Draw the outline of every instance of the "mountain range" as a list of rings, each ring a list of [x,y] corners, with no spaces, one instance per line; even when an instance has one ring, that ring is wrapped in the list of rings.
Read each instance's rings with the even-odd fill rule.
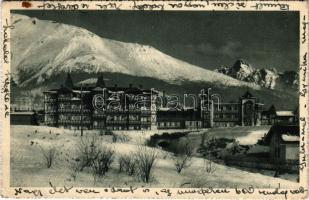
[[[19,85],[24,86],[31,84],[39,84],[53,76],[66,72],[84,72],[88,73],[109,72],[120,73],[142,77],[155,77],[166,82],[179,84],[183,81],[208,82],[214,82],[226,86],[246,86],[251,88],[258,89],[257,85],[237,80],[228,76],[195,66],[167,55],[150,46],[133,43],[126,43],[100,37],[82,28],[58,23],[50,21],[42,21],[35,18],[31,18],[22,15],[12,14],[12,24],[15,28],[12,32],[12,45],[14,49],[12,67],[12,71],[16,76],[16,81]]]
[[[222,67],[215,70],[214,71],[221,73],[242,81],[253,83],[271,89],[283,89],[290,88],[297,89],[298,85],[298,72],[292,71],[278,72],[275,68],[269,69],[263,68],[259,69],[255,68],[243,60],[239,59],[230,67]]]
[[[190,64],[166,54],[153,47],[134,43],[127,43],[101,37],[83,28],[64,24],[53,21],[41,20],[18,14],[11,14],[11,22],[14,27],[11,32],[11,38],[12,60],[11,65],[12,79],[16,84],[12,95],[28,94],[33,93],[42,94],[42,91],[55,87],[59,87],[63,82],[67,72],[71,73],[75,82],[93,84],[99,73],[103,72],[108,85],[116,84],[126,86],[131,83],[149,88],[155,88],[171,93],[182,94],[186,92],[198,93],[201,89],[210,87],[217,93],[224,96],[224,101],[235,99],[235,95],[239,96],[247,90],[252,90],[258,99],[265,99],[266,105],[284,99],[282,107],[288,106],[293,107],[297,104],[297,94],[294,89],[289,89],[283,95],[279,86],[283,86],[282,82],[288,80],[296,84],[294,75],[277,73],[275,70],[257,69],[239,59],[231,68],[220,68],[214,71]]]

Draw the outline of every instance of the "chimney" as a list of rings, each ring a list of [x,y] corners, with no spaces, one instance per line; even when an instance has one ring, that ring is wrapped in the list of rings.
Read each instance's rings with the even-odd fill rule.
[[[129,88],[132,88],[132,83],[130,83],[129,86]]]
[[[139,87],[141,89],[143,89],[143,85],[140,84]]]
[[[119,86],[116,84],[113,86],[116,88]]]

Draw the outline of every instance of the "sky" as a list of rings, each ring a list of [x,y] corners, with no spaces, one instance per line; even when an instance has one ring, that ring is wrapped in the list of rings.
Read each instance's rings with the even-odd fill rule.
[[[189,11],[178,12],[172,11],[167,12],[157,11],[141,12],[143,11],[54,11],[25,10],[13,12],[44,20],[51,20],[84,28],[102,37],[116,40],[126,42],[138,43],[152,46],[167,54],[195,65],[208,69],[214,69],[223,66],[232,66],[237,59],[242,59],[256,68],[274,68],[280,71],[285,71],[289,70],[297,71],[299,55],[299,16],[298,12],[281,12],[277,11],[271,12],[251,12],[197,11],[193,12]]]

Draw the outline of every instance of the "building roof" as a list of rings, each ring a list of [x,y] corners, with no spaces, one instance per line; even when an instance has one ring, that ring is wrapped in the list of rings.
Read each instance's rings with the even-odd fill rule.
[[[80,101],[80,98],[74,97],[70,100],[75,101]]]
[[[130,94],[153,94],[158,94],[158,91],[156,90],[147,89],[143,89],[135,87],[104,87],[106,88],[98,87],[83,87],[82,89],[83,93],[89,93],[92,91],[97,91],[95,92],[102,91],[103,91],[104,88],[107,92],[118,92],[116,93],[122,92]],[[72,88],[63,87],[63,86],[58,89],[54,89],[46,91],[43,92],[46,93],[70,93],[72,92],[77,93],[81,93],[81,87],[77,87],[75,86],[71,89]]]
[[[281,137],[282,140],[286,142],[298,142],[299,140],[299,136],[294,135],[282,134]]]
[[[275,134],[279,134],[281,138],[284,142],[296,142],[300,141],[295,139],[298,137],[299,140],[299,127],[298,125],[273,125],[269,131],[264,138],[265,143],[268,144],[270,143],[271,137]]]
[[[294,115],[293,111],[276,111],[276,115],[279,116],[284,116],[293,117]]]
[[[241,97],[244,98],[255,98],[249,91],[245,91],[247,92]]]
[[[81,93],[90,93],[92,91],[86,90],[81,90],[83,91],[79,90],[72,90],[72,92],[80,94]]]

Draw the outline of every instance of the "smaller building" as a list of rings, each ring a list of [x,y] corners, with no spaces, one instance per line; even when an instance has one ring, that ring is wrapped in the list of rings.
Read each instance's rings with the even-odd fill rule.
[[[202,128],[202,123],[199,111],[193,109],[183,110],[176,110],[162,109],[157,112],[157,128],[160,129],[197,129]]]
[[[31,112],[27,111],[25,112],[12,112],[10,115],[10,121],[11,125],[38,125],[38,121],[36,112]]]
[[[264,144],[269,145],[270,150],[269,155],[270,162],[276,165],[280,168],[281,167],[285,169],[293,169],[297,168],[299,161],[299,125],[273,125],[269,131],[266,135],[263,140]]]
[[[262,125],[266,125],[283,124],[296,124],[298,121],[298,114],[294,111],[277,111],[273,104],[268,110],[262,112],[262,117],[261,122],[262,120]]]
[[[293,111],[276,111],[276,123],[285,123],[289,124],[294,123],[295,119],[295,113],[294,115]]]

